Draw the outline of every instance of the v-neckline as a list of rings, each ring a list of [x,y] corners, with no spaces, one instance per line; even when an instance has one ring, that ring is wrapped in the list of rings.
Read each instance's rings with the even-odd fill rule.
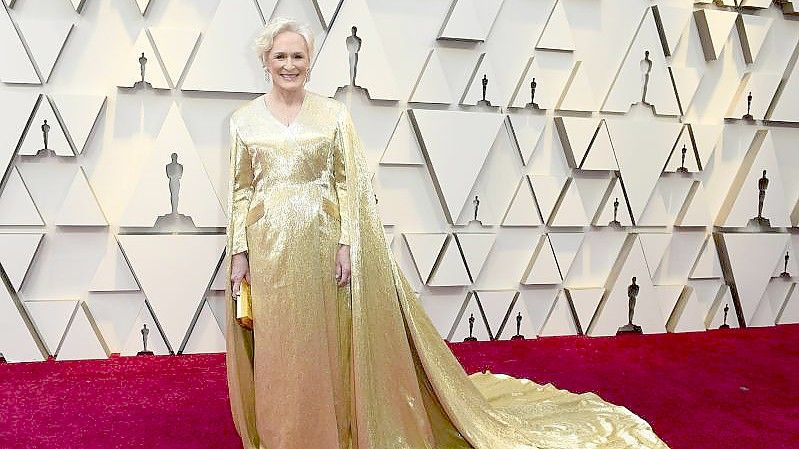
[[[308,99],[309,93],[306,91],[303,97],[300,107],[295,116],[293,120],[287,125],[274,115],[267,105],[266,100],[268,94],[264,94],[261,99],[261,103],[267,114],[270,117],[284,129],[290,129],[299,121]]]

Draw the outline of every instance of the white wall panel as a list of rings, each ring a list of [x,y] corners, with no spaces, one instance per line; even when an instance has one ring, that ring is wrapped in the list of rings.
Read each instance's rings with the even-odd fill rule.
[[[619,328],[628,323],[629,298],[628,293],[628,288],[634,277],[639,289],[634,310],[633,323],[641,326],[644,333],[662,333],[666,331],[661,311],[654,288],[650,279],[643,252],[639,240],[635,238],[627,241],[630,247],[622,251],[621,265],[618,273],[613,274],[606,286],[606,292],[587,331],[587,335],[598,336],[604,336],[615,335]]]
[[[19,253],[10,244],[0,261],[15,290],[1,294],[0,352],[10,361],[40,360],[56,338],[29,320],[21,304],[81,303],[65,338],[66,358],[106,357],[108,353],[135,355],[141,348],[141,326],[148,323],[150,347],[157,353],[221,351],[221,289],[227,281],[217,270],[224,243],[229,165],[228,119],[234,110],[268,88],[251,40],[272,16],[292,16],[309,23],[317,44],[309,89],[347,104],[365,149],[387,238],[405,235],[390,248],[409,277],[442,336],[461,341],[468,332],[468,316],[475,312],[477,337],[488,340],[510,315],[499,339],[511,338],[519,312],[525,338],[578,332],[563,290],[567,288],[583,332],[608,336],[626,321],[626,287],[633,272],[644,284],[636,312],[649,332],[717,329],[729,304],[728,323],[736,328],[738,312],[753,326],[796,321],[799,297],[792,282],[777,278],[787,250],[790,272],[799,271],[798,244],[789,244],[799,222],[799,70],[796,58],[799,24],[771,2],[745,0],[741,13],[712,2],[616,0],[506,0],[478,1],[422,0],[192,1],[101,0],[60,2],[26,0],[0,10],[0,35],[7,37],[0,52],[0,101],[5,107],[0,129],[0,235],[30,238]],[[209,235],[130,235],[132,225],[151,233],[156,218],[171,211],[164,168],[174,150],[185,165],[179,208]],[[757,213],[757,181],[765,168],[770,175],[764,214],[772,220],[772,230],[741,229]],[[338,88],[350,83],[346,38],[355,24],[362,40],[356,83],[368,91]],[[632,105],[643,91],[642,52],[652,59],[647,98],[656,108]],[[33,157],[43,145],[42,121],[51,125],[48,145],[63,157]],[[146,78],[156,89],[125,89],[140,78],[139,55],[147,55]],[[495,107],[470,106],[482,97],[482,74],[488,76],[487,97]],[[184,280],[175,292],[159,275],[174,271]],[[616,197],[622,229],[608,228]],[[741,120],[751,90],[754,121]],[[689,174],[676,173],[684,145]],[[537,109],[529,106],[534,78]],[[473,221],[475,195],[480,199],[477,221]]]
[[[0,48],[0,56],[4,62],[0,69],[0,80],[5,83],[24,83],[39,84],[40,80],[10,16],[8,11],[5,7],[0,13],[0,40],[3,44]]]
[[[48,301],[28,301],[24,305],[35,327],[50,355],[56,355],[63,339],[66,331],[77,310],[79,304],[77,300],[64,300]]]
[[[0,265],[5,271],[14,289],[20,291],[23,281],[42,239],[43,234],[39,233],[0,233]]]
[[[213,19],[204,32],[203,37],[191,67],[186,75],[182,88],[188,90],[246,92],[264,92],[266,88],[262,66],[258,56],[251,48],[251,43],[263,25],[255,3],[251,2],[238,2],[234,0],[221,0]]]

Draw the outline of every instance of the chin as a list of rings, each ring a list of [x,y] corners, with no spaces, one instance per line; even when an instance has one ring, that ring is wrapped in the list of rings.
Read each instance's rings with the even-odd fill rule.
[[[288,91],[300,90],[303,88],[304,84],[300,82],[297,82],[293,83],[274,83],[272,87]]]

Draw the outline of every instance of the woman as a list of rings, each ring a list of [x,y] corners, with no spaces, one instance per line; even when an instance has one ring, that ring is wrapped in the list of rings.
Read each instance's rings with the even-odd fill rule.
[[[256,46],[273,89],[243,106],[231,117],[231,200],[228,246],[230,259],[230,295],[238,293],[242,279],[251,283],[254,330],[249,332],[236,324],[233,302],[228,300],[227,358],[231,404],[236,426],[246,449],[446,449],[621,448],[666,448],[644,421],[625,409],[608,404],[592,394],[578,395],[510,377],[482,374],[467,376],[438,334],[387,247],[371,187],[364,153],[347,109],[342,104],[303,89],[310,73],[313,38],[307,27],[290,20],[276,19],[265,28]]]

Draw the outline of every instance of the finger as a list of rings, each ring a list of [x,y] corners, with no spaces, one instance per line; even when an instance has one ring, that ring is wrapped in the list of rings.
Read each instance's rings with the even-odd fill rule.
[[[240,290],[240,281],[235,281],[232,283],[232,287],[231,289],[232,293],[234,296],[239,294]]]
[[[345,285],[345,274],[341,266],[338,266],[337,269],[336,282],[337,286],[341,287],[341,286]]]
[[[349,283],[351,276],[351,272],[348,270],[344,270],[340,282],[340,286],[343,286]]]
[[[249,270],[245,273],[244,278],[248,283],[251,283],[250,273]]]

